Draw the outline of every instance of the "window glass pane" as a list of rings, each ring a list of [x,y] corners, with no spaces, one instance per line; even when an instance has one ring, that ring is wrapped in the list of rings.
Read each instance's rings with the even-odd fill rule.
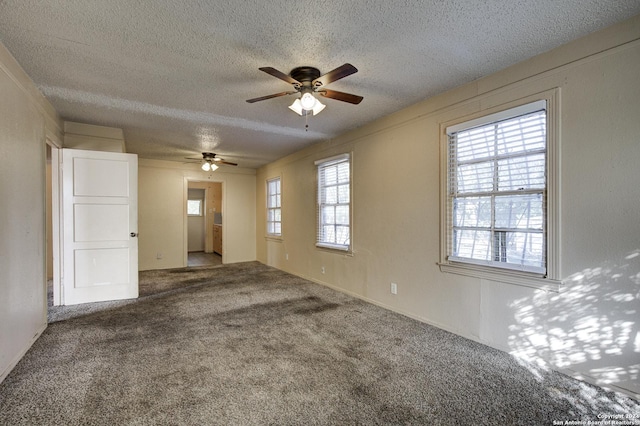
[[[334,164],[334,166],[328,166],[323,168],[324,184],[325,185],[335,185],[337,182],[337,168]]]
[[[458,230],[454,229],[453,236],[454,251],[453,254],[455,256],[472,259],[485,261],[490,260],[491,254],[490,244],[491,232],[489,231],[465,230]]]
[[[507,232],[505,244],[506,246],[506,262],[513,264],[539,267],[543,267],[544,253],[543,233]]]
[[[545,187],[545,158],[544,154],[537,154],[510,158],[498,161],[498,190],[504,190],[537,189],[541,189]]]
[[[278,222],[282,221],[281,220],[281,209],[278,208],[273,210],[274,214],[274,220]]]
[[[325,224],[334,224],[335,222],[335,207],[333,206],[326,206],[322,208],[322,222]]]
[[[269,234],[273,234],[274,232],[275,227],[273,222],[268,222],[267,225],[267,231]]]
[[[342,185],[338,186],[338,203],[343,204],[348,204],[350,201],[349,188],[350,188],[348,184],[344,185]]]
[[[202,216],[201,207],[202,200],[188,200],[187,203],[187,214],[189,215],[193,215]]]
[[[274,231],[272,232],[275,234],[281,234],[281,223],[279,222],[273,224]]]
[[[457,176],[457,193],[468,193],[492,191],[493,187],[493,161],[459,166]]]
[[[496,228],[542,229],[544,220],[542,194],[529,194],[525,195],[499,196],[495,197],[495,224]]]
[[[324,225],[323,228],[323,237],[322,241],[325,242],[330,243],[334,243],[336,242],[335,233],[335,227],[332,225]]]
[[[467,226],[487,228],[491,226],[491,197],[468,197],[454,199],[454,213],[453,218],[454,222],[454,226],[459,227]]]
[[[349,245],[350,243],[349,227],[347,226],[336,226],[336,243],[345,245]]]
[[[349,223],[349,206],[337,206],[335,209],[336,221],[335,223],[343,225],[348,225]]]
[[[324,199],[324,203],[327,204],[337,204],[338,201],[337,196],[337,188],[336,186],[333,186],[325,188]]]
[[[349,164],[348,162],[344,162],[337,165],[338,181],[338,183],[344,183],[349,182]]]

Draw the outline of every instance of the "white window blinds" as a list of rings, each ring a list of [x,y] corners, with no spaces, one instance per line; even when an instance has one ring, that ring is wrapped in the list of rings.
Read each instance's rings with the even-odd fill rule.
[[[347,153],[340,156],[316,162],[318,173],[318,220],[316,245],[336,249],[349,250],[351,242],[350,211],[350,157]]]
[[[547,144],[546,129],[546,103],[541,101],[448,128],[449,146],[447,210],[448,232],[448,260],[480,264],[544,274],[546,270],[546,197],[547,184],[546,173]]]

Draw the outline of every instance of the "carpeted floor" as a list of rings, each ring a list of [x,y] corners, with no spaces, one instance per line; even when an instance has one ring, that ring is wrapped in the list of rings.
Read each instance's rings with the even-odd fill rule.
[[[597,421],[604,415],[639,415],[639,402],[559,374],[521,365],[509,355],[255,262],[217,267],[141,272],[139,300],[53,308],[49,327],[0,387],[0,425],[9,425],[366,425],[409,424],[432,425],[551,425],[555,421]]]

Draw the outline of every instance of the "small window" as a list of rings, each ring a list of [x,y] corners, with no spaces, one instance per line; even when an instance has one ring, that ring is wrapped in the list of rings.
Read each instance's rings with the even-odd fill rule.
[[[278,237],[282,235],[281,200],[281,181],[280,177],[267,180],[267,236],[274,236]]]
[[[342,250],[350,250],[351,244],[351,183],[350,158],[349,153],[316,162],[318,177],[318,217],[316,246]]]
[[[443,263],[495,268],[522,272],[545,278],[548,271],[549,225],[548,130],[546,101],[539,101],[446,128],[448,143],[446,213],[446,255]]]
[[[203,214],[203,200],[199,199],[191,199],[187,201],[187,215],[190,216],[202,216]]]

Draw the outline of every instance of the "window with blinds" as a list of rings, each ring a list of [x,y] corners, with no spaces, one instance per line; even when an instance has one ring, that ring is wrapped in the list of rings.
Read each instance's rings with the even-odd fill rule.
[[[272,236],[282,236],[281,205],[281,181],[280,177],[267,180],[267,235]]]
[[[546,101],[540,101],[447,128],[449,151],[447,185],[448,261],[465,262],[542,274],[546,273],[546,252],[547,142]]]
[[[349,250],[351,245],[350,182],[350,158],[348,154],[338,156],[316,162],[318,177],[318,220],[316,246],[344,250]]]

